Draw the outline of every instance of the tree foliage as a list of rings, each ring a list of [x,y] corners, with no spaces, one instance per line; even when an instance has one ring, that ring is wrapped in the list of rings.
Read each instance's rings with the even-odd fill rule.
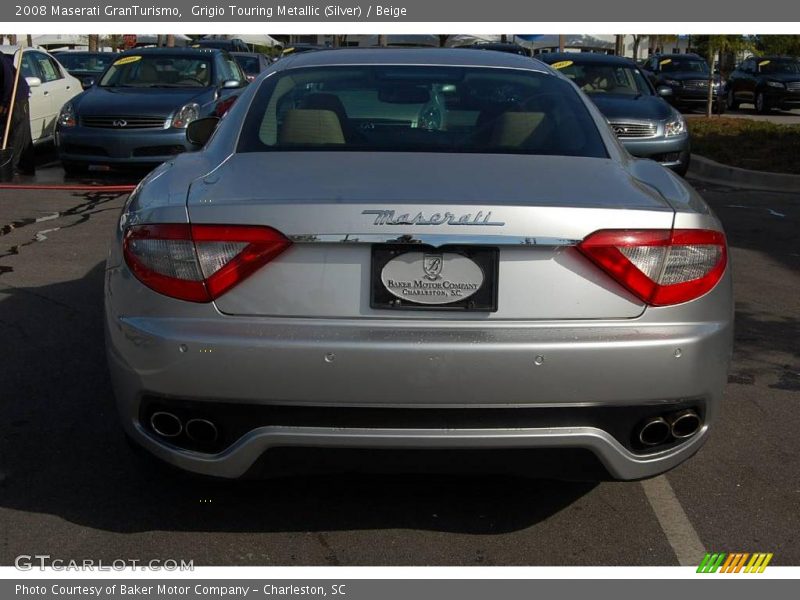
[[[752,38],[754,49],[761,54],[772,54],[779,55],[800,56],[800,35],[757,35]]]

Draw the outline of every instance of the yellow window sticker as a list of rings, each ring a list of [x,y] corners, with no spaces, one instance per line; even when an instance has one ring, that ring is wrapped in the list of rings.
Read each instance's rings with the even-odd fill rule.
[[[672,62],[672,59],[666,58],[668,59],[661,60],[659,63],[659,65],[664,65],[668,64]]]
[[[772,61],[768,60],[764,60],[758,63],[758,65],[759,67],[764,66],[770,63]]]
[[[567,67],[573,64],[575,62],[570,60],[564,60],[566,61],[561,61],[551,64],[551,67],[555,69],[562,69]]]
[[[133,55],[135,56],[130,56],[119,59],[113,63],[113,66],[120,66],[136,62],[142,59],[142,56],[138,55]]]

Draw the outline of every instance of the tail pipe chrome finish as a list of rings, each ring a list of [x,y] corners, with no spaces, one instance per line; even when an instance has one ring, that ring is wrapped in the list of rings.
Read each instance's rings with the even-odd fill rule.
[[[152,414],[150,418],[150,424],[154,432],[160,436],[166,438],[173,438],[178,436],[182,433],[183,429],[182,421],[173,413],[164,411],[159,411]]]
[[[701,427],[702,423],[699,415],[693,409],[688,409],[674,414],[669,419],[671,434],[675,439],[685,439],[691,437],[697,433]]]
[[[640,428],[638,436],[640,442],[646,446],[655,446],[666,442],[670,435],[671,431],[671,426],[663,417],[656,417],[648,420]]]
[[[193,441],[199,443],[212,443],[216,441],[218,437],[218,431],[216,425],[212,422],[206,419],[195,418],[188,421],[186,425],[186,435]]]

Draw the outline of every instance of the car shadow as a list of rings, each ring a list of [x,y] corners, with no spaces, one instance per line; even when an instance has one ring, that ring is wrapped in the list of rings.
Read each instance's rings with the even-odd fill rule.
[[[0,506],[17,511],[52,514],[79,525],[115,532],[168,531],[264,532],[407,528],[480,534],[493,534],[523,529],[549,517],[591,491],[595,483],[559,482],[509,475],[463,475],[423,474],[391,471],[364,473],[340,471],[282,477],[239,484],[192,478],[142,461],[127,445],[117,418],[104,353],[102,321],[103,263],[99,263],[80,279],[34,288],[8,287],[0,277],[0,365],[0,396]]]

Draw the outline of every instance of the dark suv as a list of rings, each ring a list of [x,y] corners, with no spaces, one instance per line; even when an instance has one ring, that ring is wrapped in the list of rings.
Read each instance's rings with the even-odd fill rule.
[[[660,95],[677,109],[702,106],[707,102],[709,74],[709,67],[706,61],[700,56],[696,54],[655,54],[648,59],[643,68]],[[725,109],[724,96],[721,92],[722,88],[722,81],[719,75],[714,74],[713,78],[712,93],[715,111],[721,114]]]
[[[786,110],[800,106],[800,59],[783,56],[752,56],[743,61],[731,74],[728,81],[726,91],[727,106],[731,109],[737,109],[740,103],[753,103],[758,113],[766,113],[775,108]]]

